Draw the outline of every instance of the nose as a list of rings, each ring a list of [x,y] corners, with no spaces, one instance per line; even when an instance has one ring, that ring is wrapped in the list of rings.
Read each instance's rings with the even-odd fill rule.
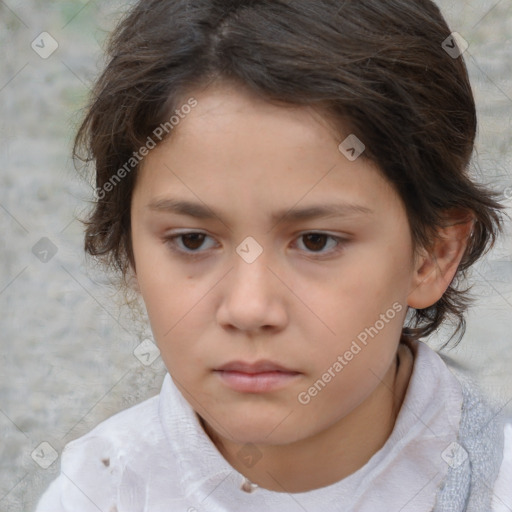
[[[278,278],[276,270],[269,267],[265,252],[251,263],[245,262],[236,252],[233,258],[234,266],[223,281],[222,293],[223,297],[217,312],[217,320],[220,325],[227,328],[250,332],[255,332],[261,330],[278,330],[283,328],[287,321],[286,295],[287,289]]]

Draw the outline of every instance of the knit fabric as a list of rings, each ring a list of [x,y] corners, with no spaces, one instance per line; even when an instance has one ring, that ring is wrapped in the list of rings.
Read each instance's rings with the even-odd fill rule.
[[[461,421],[457,443],[453,443],[443,455],[450,467],[446,477],[437,497],[436,505],[433,512],[483,512],[491,510],[492,489],[498,475],[503,458],[504,433],[504,422],[502,417],[482,398],[482,394],[472,380],[460,371],[453,367],[449,369],[454,373],[461,384],[463,395]]]

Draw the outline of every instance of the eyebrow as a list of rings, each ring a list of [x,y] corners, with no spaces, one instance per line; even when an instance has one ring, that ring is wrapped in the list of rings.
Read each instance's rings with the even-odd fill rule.
[[[273,212],[270,216],[270,222],[277,223],[285,219],[289,222],[331,217],[342,217],[352,215],[367,215],[375,212],[367,207],[362,205],[347,203],[333,204],[314,205],[300,208],[284,209]],[[178,199],[168,198],[151,201],[147,206],[150,210],[160,212],[171,213],[207,220],[216,218],[223,222],[222,215],[212,210],[204,204]]]

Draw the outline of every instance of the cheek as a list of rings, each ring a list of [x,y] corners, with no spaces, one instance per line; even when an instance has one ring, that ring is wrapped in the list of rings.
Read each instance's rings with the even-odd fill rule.
[[[408,275],[405,261],[398,261],[391,257],[378,258],[375,252],[371,251],[367,254],[361,253],[351,261],[344,261],[342,266],[331,276],[330,280],[317,287],[313,286],[306,295],[311,302],[313,308],[330,328],[338,334],[340,330],[352,335],[358,334],[352,329],[360,329],[372,324],[396,302],[404,305],[407,292]]]
[[[158,278],[158,273],[150,270],[147,280],[141,280],[140,289],[156,341],[165,345],[171,340],[181,339],[176,336],[192,319],[197,317],[200,306],[194,298],[195,294],[194,289],[185,283],[183,278],[177,278],[171,281]]]
[[[134,251],[136,262],[138,287],[143,298],[154,335],[157,341],[164,339],[170,332],[181,317],[186,314],[185,307],[188,302],[187,297],[191,292],[190,286],[186,284],[186,276],[174,270],[169,266],[169,262],[164,249],[151,240],[145,241],[141,239],[134,243]]]
[[[329,279],[317,286],[310,286],[306,295],[309,308],[312,312],[304,312],[303,321],[303,330],[310,333],[309,339],[317,339],[316,343],[305,347],[306,360],[314,361],[315,373],[322,373],[336,362],[338,355],[342,356],[349,350],[348,357],[352,359],[343,371],[343,375],[337,374],[335,381],[339,383],[348,379],[347,384],[358,381],[370,367],[377,376],[383,372],[396,348],[400,335],[406,310],[407,281],[406,262],[396,259],[389,250],[386,257],[377,259],[375,250],[368,250],[343,261],[343,265]],[[358,353],[352,356],[350,351]],[[321,345],[322,351],[316,350]]]
[[[203,355],[200,344],[201,336],[206,327],[202,323],[206,317],[206,313],[202,309],[201,302],[192,297],[190,289],[185,293],[177,291],[183,289],[178,282],[171,287],[162,287],[160,283],[154,282],[152,287],[147,287],[143,296],[154,339],[160,351],[162,359],[171,374],[177,376],[180,381],[187,381],[192,375],[191,368],[204,369]]]
[[[208,327],[204,324],[208,318],[208,314],[205,309],[208,304],[205,298],[206,293],[183,272],[170,267],[168,263],[160,270],[153,264],[140,266],[139,281],[139,286],[146,308],[154,339],[160,350],[162,358],[167,367],[173,374],[180,375],[184,371],[189,372],[190,366],[200,368],[205,365],[200,363],[201,355],[199,344],[202,332]]]

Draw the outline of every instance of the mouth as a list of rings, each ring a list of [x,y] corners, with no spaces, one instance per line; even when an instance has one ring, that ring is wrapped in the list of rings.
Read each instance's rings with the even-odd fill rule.
[[[218,368],[214,369],[214,373],[218,376],[223,384],[236,391],[246,393],[262,393],[274,391],[284,388],[299,377],[301,373],[270,361],[259,361],[254,363],[250,363],[241,361],[233,361]]]

